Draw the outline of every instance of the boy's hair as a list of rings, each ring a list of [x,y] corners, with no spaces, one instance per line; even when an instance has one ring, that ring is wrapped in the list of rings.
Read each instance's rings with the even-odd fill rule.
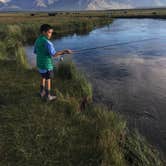
[[[43,24],[42,26],[41,24],[40,30],[41,34],[43,32],[47,32],[49,30],[54,28],[48,24]]]

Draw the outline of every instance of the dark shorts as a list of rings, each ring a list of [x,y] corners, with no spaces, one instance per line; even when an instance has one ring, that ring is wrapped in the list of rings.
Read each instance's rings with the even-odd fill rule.
[[[40,73],[42,77],[42,78],[49,79],[53,78],[54,77],[54,73],[52,69],[51,71],[47,71],[46,73]]]

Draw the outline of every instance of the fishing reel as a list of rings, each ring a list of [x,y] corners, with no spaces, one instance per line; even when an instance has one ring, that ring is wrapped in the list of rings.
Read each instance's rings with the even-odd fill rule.
[[[59,60],[59,61],[63,62],[61,61],[64,61],[64,59],[62,55]]]

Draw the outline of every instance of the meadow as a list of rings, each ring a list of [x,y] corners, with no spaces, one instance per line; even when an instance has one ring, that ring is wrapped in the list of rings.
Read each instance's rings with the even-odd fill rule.
[[[147,8],[143,9],[129,9],[115,10],[111,10],[109,14],[110,14],[111,17],[118,18],[159,18],[163,19],[161,18],[165,19],[166,17],[166,8],[152,8],[150,9]]]
[[[40,76],[35,68],[30,68],[25,55],[24,45],[33,43],[35,39],[39,34],[39,26],[43,23],[48,23],[54,26],[55,30],[54,35],[59,37],[66,34],[75,33],[87,33],[92,29],[104,25],[110,24],[113,19],[102,14],[94,17],[74,17],[73,14],[70,16],[49,16],[45,13],[38,16],[31,16],[32,13],[17,13],[13,18],[13,13],[8,15],[5,13],[0,15],[0,35],[1,39],[0,44],[0,63],[1,67],[0,74],[1,75],[0,84],[0,166],[12,165],[23,166],[35,166],[39,165],[46,166],[76,166],[130,166],[164,166],[164,162],[161,157],[158,151],[152,146],[136,131],[129,131],[126,124],[125,119],[118,114],[113,112],[106,107],[102,106],[98,106],[93,103],[93,91],[90,83],[87,81],[86,76],[79,72],[72,62],[60,62],[55,69],[55,77],[53,80],[53,91],[59,98],[54,102],[49,102],[44,99],[42,101],[38,95],[39,84]]]

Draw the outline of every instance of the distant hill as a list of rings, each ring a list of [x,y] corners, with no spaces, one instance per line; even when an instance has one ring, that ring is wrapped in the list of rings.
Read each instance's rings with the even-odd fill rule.
[[[94,10],[113,9],[130,8],[151,7],[162,7],[166,6],[166,0],[27,0],[0,0],[0,9],[1,11],[16,10]]]

